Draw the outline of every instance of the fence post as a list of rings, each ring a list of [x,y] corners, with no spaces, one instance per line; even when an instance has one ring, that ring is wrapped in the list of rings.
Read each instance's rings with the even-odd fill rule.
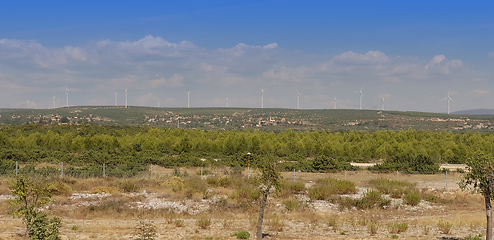
[[[16,171],[15,172],[17,177],[18,173],[18,161],[16,161]]]
[[[103,163],[103,177],[105,177],[105,163]]]
[[[151,170],[151,175],[150,177],[152,180],[153,176],[153,165],[152,163],[150,168]]]
[[[63,162],[61,162],[61,178],[63,178]]]
[[[448,178],[447,180],[448,171],[444,172],[446,173],[446,191],[448,187]]]
[[[397,181],[399,181],[398,170],[397,171]]]
[[[347,179],[347,171],[345,169],[345,182]]]
[[[296,172],[295,174],[296,171],[294,167],[294,180],[295,182]]]

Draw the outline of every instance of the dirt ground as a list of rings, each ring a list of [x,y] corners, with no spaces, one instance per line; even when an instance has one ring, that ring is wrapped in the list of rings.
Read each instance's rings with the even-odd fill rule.
[[[482,196],[459,190],[458,184],[464,174],[449,172],[446,179],[446,173],[431,175],[413,175],[398,173],[377,174],[366,171],[349,171],[337,173],[318,173],[284,172],[283,177],[287,180],[303,181],[308,187],[318,179],[328,177],[348,180],[354,182],[359,192],[348,196],[355,198],[360,196],[369,189],[368,184],[369,180],[380,178],[412,182],[417,184],[417,189],[430,192],[447,201],[435,203],[423,200],[416,206],[410,206],[403,203],[402,199],[393,199],[388,208],[367,210],[347,209],[343,210],[335,203],[319,200],[310,200],[307,193],[295,196],[307,204],[303,210],[287,211],[281,199],[270,199],[262,231],[267,234],[266,239],[448,239],[461,238],[485,233],[485,213]],[[47,214],[61,216],[63,223],[61,234],[62,239],[135,239],[132,235],[138,222],[138,211],[128,209],[146,209],[145,219],[156,227],[157,233],[156,239],[238,239],[232,233],[239,231],[248,231],[251,235],[251,239],[255,239],[255,225],[258,215],[257,209],[219,209],[215,207],[220,198],[225,196],[226,189],[213,189],[214,195],[208,199],[196,198],[187,199],[179,198],[172,192],[156,187],[141,188],[138,193],[104,194],[92,194],[87,191],[74,193],[70,196],[59,196],[46,208]],[[25,239],[22,235],[25,229],[20,219],[14,218],[7,213],[9,195],[0,195],[0,239]],[[109,203],[121,204],[124,210],[97,212],[87,210],[92,206],[100,206]],[[159,181],[167,174],[173,173],[172,169],[153,167],[153,177]],[[211,219],[211,225],[203,230],[197,223],[200,218]],[[393,224],[407,224],[407,229],[399,234],[393,230]],[[450,233],[444,233],[439,225],[440,221],[452,224]],[[200,168],[186,169],[189,174],[200,173]],[[0,187],[5,187],[5,181],[1,181]],[[110,205],[116,209],[122,209],[117,206]],[[249,172],[253,177],[256,172]]]

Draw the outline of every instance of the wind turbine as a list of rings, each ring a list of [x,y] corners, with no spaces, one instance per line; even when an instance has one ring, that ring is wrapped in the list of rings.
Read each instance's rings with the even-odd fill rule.
[[[229,106],[228,97],[226,97],[226,106],[228,109]]]
[[[190,91],[188,91],[187,94],[187,108],[190,108]]]
[[[448,108],[447,110],[447,114],[450,114],[450,101],[454,102],[452,98],[450,96],[450,89],[448,92],[448,96],[440,101],[447,100],[447,104]]]
[[[263,88],[261,88],[261,108],[264,108],[263,102],[264,92]]]
[[[381,98],[382,102],[382,111],[386,110],[385,109],[385,104],[384,106],[385,100],[384,102],[384,97]]]
[[[297,109],[300,109],[299,106],[300,93],[297,91]]]
[[[55,102],[56,97],[54,95],[53,97],[53,109],[57,108],[56,107],[56,100]]]
[[[128,105],[127,104],[127,93],[128,89],[125,89],[125,107],[126,109]]]
[[[158,106],[156,107],[160,108],[160,100],[158,98]]]
[[[353,92],[358,92],[360,96],[360,102],[359,109],[362,110],[362,103],[363,97],[363,93],[362,91],[365,84],[366,83],[364,83],[361,88],[360,91],[355,91]]]
[[[65,90],[66,94],[66,106],[68,109],[69,105],[69,91],[67,87],[66,88],[66,92]]]
[[[337,100],[335,96],[334,97],[333,101],[334,99],[334,109],[338,108],[337,107]]]
[[[115,107],[117,107],[118,100],[118,96],[117,98],[118,95],[118,92],[115,92]]]
[[[27,110],[29,107],[29,100],[27,100],[26,107]]]

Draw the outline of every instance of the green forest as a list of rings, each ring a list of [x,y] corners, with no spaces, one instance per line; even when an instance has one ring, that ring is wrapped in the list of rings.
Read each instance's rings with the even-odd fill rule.
[[[352,161],[359,162],[391,161],[398,162],[402,159],[420,159],[434,163],[464,163],[466,159],[479,153],[492,157],[494,145],[494,135],[485,133],[455,133],[444,131],[439,132],[416,130],[363,132],[358,131],[340,132],[313,131],[299,132],[291,130],[279,132],[267,132],[247,130],[241,131],[214,131],[152,128],[148,126],[124,126],[56,125],[49,126],[30,124],[3,126],[0,130],[0,157],[3,171],[15,167],[15,162],[30,164],[43,162],[87,165],[104,163],[111,167],[125,164],[129,166],[151,164],[155,164],[167,167],[206,166],[247,167],[247,152],[252,153],[251,160],[253,168],[260,159],[267,157],[278,159],[285,170],[319,171],[352,169],[348,162]]]

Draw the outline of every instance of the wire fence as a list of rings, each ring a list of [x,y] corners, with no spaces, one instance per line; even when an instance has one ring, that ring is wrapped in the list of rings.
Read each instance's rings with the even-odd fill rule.
[[[182,172],[179,171],[183,167],[171,166],[165,166],[150,164],[76,164],[71,163],[67,164],[62,162],[58,163],[29,163],[16,161],[15,164],[3,165],[0,169],[0,176],[33,176],[56,177],[93,178],[115,177],[120,178],[138,177],[149,178],[153,178],[158,175],[165,175],[190,176],[187,171],[194,170],[191,174],[200,175],[201,179],[208,175],[212,174],[217,175],[221,174],[228,175],[241,173],[241,169],[219,166],[221,167],[200,167],[188,168]]]
[[[122,178],[139,177],[152,179],[158,176],[163,176],[163,175],[184,177],[192,175],[196,175],[204,179],[208,176],[215,175],[230,175],[245,174],[248,178],[256,176],[255,170],[250,168],[244,169],[220,166],[210,167],[195,167],[191,168],[171,166],[164,166],[149,164],[75,164],[65,164],[61,162],[57,164],[37,163],[21,163],[16,161],[14,165],[3,166],[0,169],[0,176],[6,176],[10,177],[17,176],[33,176],[54,177],[93,178],[98,178],[111,177]],[[296,181],[301,171],[293,169],[293,181]],[[396,171],[396,180],[401,181],[401,175],[410,175]],[[448,189],[448,171],[445,171],[445,188]],[[345,180],[347,180],[347,170],[341,172],[341,177]],[[288,177],[287,173],[285,173],[286,180],[292,179],[292,176]],[[349,171],[352,175],[359,171]],[[179,170],[185,168],[183,172]]]

